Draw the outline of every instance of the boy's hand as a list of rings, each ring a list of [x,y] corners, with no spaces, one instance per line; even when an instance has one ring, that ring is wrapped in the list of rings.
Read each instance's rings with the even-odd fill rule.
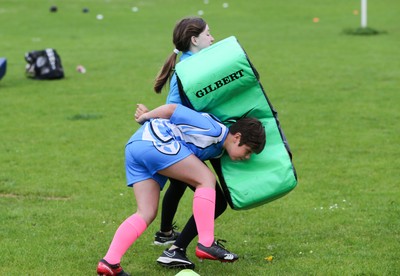
[[[147,107],[145,105],[141,104],[137,104],[137,106],[135,114],[135,119],[139,124],[143,124],[147,120],[146,116],[143,115],[149,111]]]

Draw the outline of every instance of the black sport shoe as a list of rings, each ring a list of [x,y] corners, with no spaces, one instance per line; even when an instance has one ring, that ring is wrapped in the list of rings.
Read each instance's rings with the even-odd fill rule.
[[[112,265],[107,262],[107,261],[103,259],[99,261],[97,268],[97,274],[101,276],[130,276],[130,274],[126,273],[119,264]]]
[[[202,260],[203,259],[218,260],[222,262],[232,262],[237,261],[239,257],[235,254],[230,252],[223,247],[219,240],[218,241],[214,241],[212,245],[210,247],[206,247],[199,243],[197,244],[196,251],[195,253],[198,258]]]
[[[176,232],[173,228],[171,235],[167,235],[160,231],[156,232],[154,238],[155,236],[154,243],[156,245],[164,245],[173,244],[176,240],[180,234],[180,232]]]
[[[195,264],[193,263],[187,258],[186,253],[184,249],[176,248],[177,249],[163,251],[162,255],[157,259],[157,262],[161,265],[165,267],[172,268],[180,268],[193,269],[195,268]]]

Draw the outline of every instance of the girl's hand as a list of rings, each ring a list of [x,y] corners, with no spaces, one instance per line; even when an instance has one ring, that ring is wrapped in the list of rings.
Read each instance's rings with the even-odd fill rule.
[[[137,106],[135,114],[135,119],[139,124],[143,124],[144,122],[148,120],[148,118],[146,118],[145,113],[149,112],[148,108],[145,105],[141,104],[137,104]]]

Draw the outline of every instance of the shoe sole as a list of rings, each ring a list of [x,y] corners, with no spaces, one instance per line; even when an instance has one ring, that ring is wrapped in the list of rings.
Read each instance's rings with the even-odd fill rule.
[[[165,258],[161,257],[157,259],[157,263],[164,267],[169,268],[177,268],[194,269],[195,267],[195,265],[191,263],[184,263],[180,262],[172,261],[168,258]]]
[[[172,240],[170,241],[162,242],[156,241],[152,242],[154,243],[154,245],[162,246],[172,244],[177,240]]]

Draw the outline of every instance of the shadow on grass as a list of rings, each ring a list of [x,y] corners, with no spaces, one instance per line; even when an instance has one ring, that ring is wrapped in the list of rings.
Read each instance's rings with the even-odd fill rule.
[[[369,36],[374,35],[387,34],[387,31],[382,30],[378,30],[368,27],[360,27],[355,29],[353,28],[348,28],[343,30],[343,33],[348,35],[352,35]]]
[[[70,197],[52,196],[34,195],[27,195],[12,193],[0,193],[0,198],[8,198],[27,199],[33,199],[46,200],[63,201],[70,200]]]
[[[100,114],[76,114],[67,118],[69,119],[67,120],[73,120],[71,121],[80,120],[92,120],[101,119],[103,116]]]

